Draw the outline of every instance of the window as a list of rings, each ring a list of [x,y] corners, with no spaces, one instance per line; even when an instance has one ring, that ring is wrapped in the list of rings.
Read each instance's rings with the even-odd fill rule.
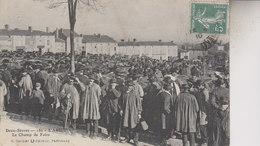
[[[116,51],[116,47],[114,47],[114,51]]]
[[[47,45],[50,45],[50,40],[47,40]]]

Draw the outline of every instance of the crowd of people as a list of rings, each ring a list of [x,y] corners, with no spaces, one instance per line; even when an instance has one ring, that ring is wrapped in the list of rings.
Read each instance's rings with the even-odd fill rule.
[[[134,57],[115,55],[111,56],[105,55],[76,55],[75,60],[76,71],[74,75],[70,71],[70,58],[64,54],[49,54],[39,55],[32,52],[29,56],[27,52],[22,56],[13,52],[9,52],[1,55],[1,57],[10,59],[3,59],[1,63],[0,82],[0,114],[3,114],[3,110],[15,112],[27,116],[31,115],[36,120],[41,121],[42,116],[46,116],[50,121],[54,119],[63,120],[63,128],[73,133],[77,130],[77,124],[82,123],[86,124],[86,133],[84,136],[94,138],[98,136],[98,126],[103,125],[107,128],[108,134],[107,139],[119,142],[134,140],[134,145],[139,145],[139,133],[145,130],[154,132],[160,137],[162,145],[166,145],[168,138],[174,138],[179,135],[182,137],[184,146],[190,145],[195,146],[196,142],[202,145],[217,146],[222,146],[229,145],[229,82],[228,73],[217,72],[213,70],[214,74],[207,70],[207,75],[204,70],[209,68],[209,64],[201,59],[195,60],[171,59],[167,61],[153,59],[146,57]]]

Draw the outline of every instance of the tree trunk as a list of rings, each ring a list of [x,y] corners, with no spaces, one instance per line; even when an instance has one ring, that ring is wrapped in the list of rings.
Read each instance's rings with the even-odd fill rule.
[[[71,74],[75,74],[75,56],[74,41],[74,29],[76,21],[76,15],[77,1],[79,0],[72,1],[74,0],[68,0],[69,17],[70,25],[70,39],[71,55]]]
[[[71,53],[71,74],[75,74],[75,56],[74,41],[74,27],[71,23],[70,26],[70,39]]]

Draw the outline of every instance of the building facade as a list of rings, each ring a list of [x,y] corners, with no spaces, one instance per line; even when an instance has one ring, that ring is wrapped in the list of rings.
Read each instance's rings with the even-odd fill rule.
[[[175,43],[171,42],[154,41],[150,41],[136,42],[135,38],[134,40],[130,42],[131,41],[126,42],[122,41],[119,43],[118,42],[119,54],[125,55],[136,56],[147,56],[155,59],[164,60],[168,60],[168,57],[178,57],[178,47]]]
[[[55,38],[55,49],[54,53],[66,53],[65,48],[65,41],[61,39],[57,38]]]
[[[111,55],[118,54],[118,45],[116,41],[112,38],[106,35],[99,35],[101,34],[95,35],[96,34],[92,35],[83,35],[83,39],[82,44],[83,44],[82,48],[86,53],[95,54],[104,54]]]
[[[56,29],[54,32],[56,39],[56,46],[57,46],[61,47],[57,50],[66,50],[63,52],[67,52],[65,53],[69,54],[71,50],[70,47],[71,49],[70,38],[70,29]],[[80,35],[75,32],[74,33],[74,46],[75,54],[81,54],[82,52],[82,35]],[[65,45],[64,44],[64,49],[60,48],[62,47],[62,43],[61,40],[63,40]],[[59,40],[59,41],[57,40],[58,38]]]
[[[11,36],[0,36],[0,49],[3,50],[12,50],[13,46],[12,48],[12,40]]]
[[[52,52],[55,48],[55,39],[54,35],[48,32],[39,31],[37,30],[33,30],[31,26],[28,27],[28,30],[14,29],[9,29],[9,26],[7,25],[6,24],[4,29],[0,29],[0,46],[2,50],[6,50],[13,51],[20,49],[22,49],[25,51],[42,51],[43,53],[46,52]]]

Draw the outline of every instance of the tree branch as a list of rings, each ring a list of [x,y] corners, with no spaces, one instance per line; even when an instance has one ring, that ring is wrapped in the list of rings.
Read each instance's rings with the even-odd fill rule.
[[[52,2],[49,6],[50,9],[56,8],[64,4],[67,4],[67,2],[65,1],[61,2]]]
[[[79,4],[80,3],[83,5],[87,6],[87,7],[96,11],[100,13],[102,13],[100,10],[104,7],[96,0],[79,0]]]

